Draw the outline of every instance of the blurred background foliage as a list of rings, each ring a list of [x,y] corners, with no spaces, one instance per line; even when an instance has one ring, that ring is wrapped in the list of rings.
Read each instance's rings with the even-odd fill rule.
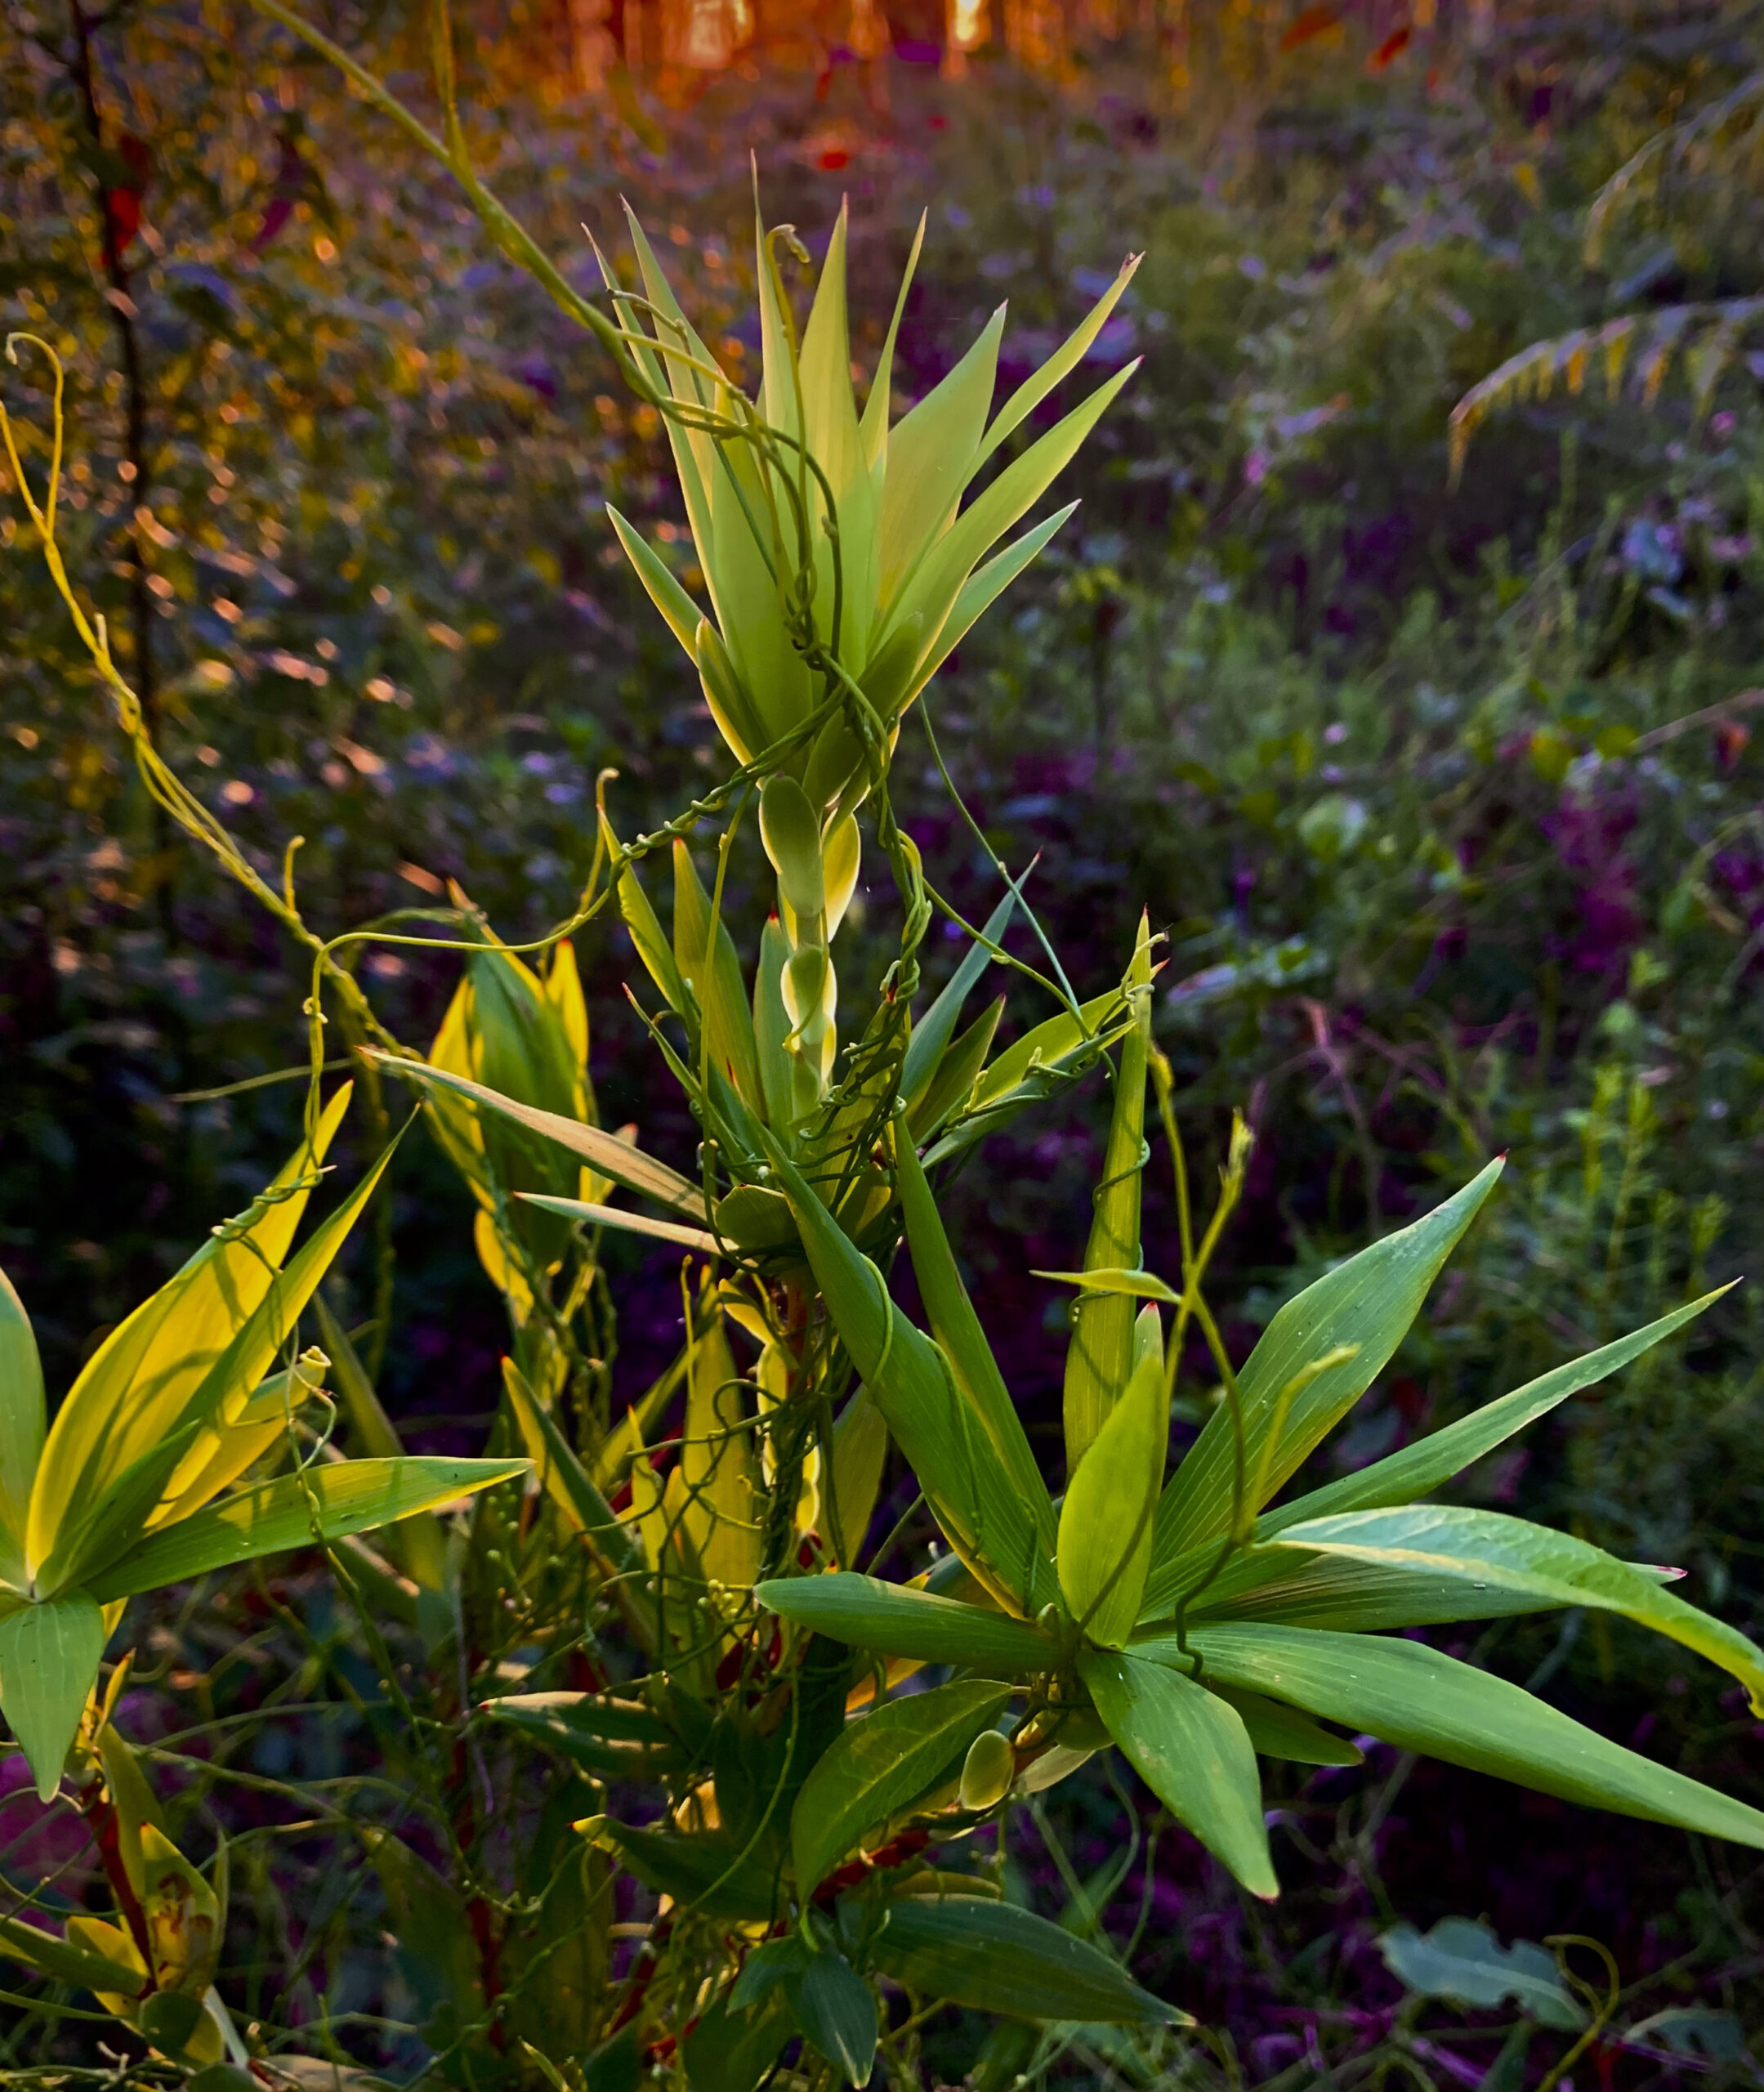
[[[585,288],[627,193],[669,243],[669,264],[706,338],[755,357],[749,154],[771,217],[823,248],[842,194],[850,196],[855,355],[867,370],[922,210],[931,212],[896,386],[922,394],[1001,299],[1011,302],[1003,376],[1020,376],[1106,284],[1125,248],[1146,262],[1095,350],[1146,360],[1077,472],[1084,506],[939,679],[931,709],[985,838],[1032,887],[1082,991],[1117,978],[1141,901],[1170,936],[1156,1034],[1190,1136],[1221,1148],[1234,1102],[1258,1134],[1243,1214],[1218,1274],[1234,1347],[1310,1272],[1459,1183],[1489,1151],[1513,1164],[1489,1214],[1342,1456],[1364,1461],[1619,1330],[1757,1263],[1764,825],[1753,748],[1764,635],[1764,333],[1655,396],[1642,362],[1613,394],[1576,370],[1478,430],[1455,486],[1448,481],[1453,405],[1528,344],[1764,291],[1752,112],[1666,157],[1586,251],[1588,212],[1603,183],[1667,125],[1750,83],[1760,60],[1755,15],[1727,6],[1266,7],[1257,0],[1076,15],[1013,1],[837,16],[626,3],[597,13],[534,1],[471,10],[462,38],[477,148],[495,186]],[[613,373],[490,248],[447,183],[288,38],[241,7],[8,0],[0,61],[0,311],[70,365],[69,563],[106,612],[167,757],[266,865],[302,836],[295,869],[308,919],[334,932],[460,886],[506,938],[531,936],[569,912],[592,847],[596,774],[622,833],[670,814],[719,762],[701,700],[640,597],[603,514],[610,500],[648,528],[690,588],[690,541],[654,414],[614,391]],[[102,1331],[287,1147],[297,1084],[206,1096],[297,1062],[302,977],[251,903],[165,832],[141,791],[13,500],[0,523],[0,1257],[29,1303],[60,1384]],[[1145,1978],[1233,2032],[1232,2072],[1297,2084],[1319,2063],[1382,2056],[1429,2082],[1480,2082],[1422,2035],[1373,1935],[1393,1917],[1483,1910],[1505,1934],[1594,1933],[1616,1951],[1637,2010],[1735,2015],[1608,2054],[1630,2082],[1686,2068],[1744,2079],[1753,2066],[1708,2030],[1764,2021],[1757,1879],[1736,1856],[1375,1754],[1370,1774],[1324,1773],[1294,1786],[1287,1899],[1250,1912],[1178,1833],[1154,1876],[1138,1861],[1114,1884]],[[1764,1625],[1764,1307],[1738,1290],[1681,1348],[1571,1406],[1472,1482],[1480,1496],[1693,1574],[1692,1594],[1755,1634]],[[1074,1263],[1107,1099],[1096,1088],[986,1148],[960,1181],[952,1231],[1032,1429],[1055,1434],[1064,1300],[1018,1274]],[[477,1268],[469,1200],[422,1139],[406,1142],[381,1224],[395,1261],[387,1405],[426,1449],[476,1451],[497,1394],[502,1303]],[[1758,1733],[1736,1692],[1575,1616],[1469,1644],[1587,1718],[1758,1800]],[[610,928],[580,941],[602,1118],[689,1168],[692,1133],[620,984],[629,942]],[[352,1925],[316,1858],[251,1876],[285,1947],[276,2010],[325,2009],[315,1967],[337,1966]],[[992,875],[909,721],[895,792],[940,889],[984,914]],[[679,1330],[678,1274],[610,1245],[622,1311],[615,1402],[645,1383]],[[453,963],[391,950],[360,959],[377,1008],[413,1044],[430,1039],[453,990]],[[174,1690],[210,1698],[235,1629],[213,1610],[167,1621],[161,1728]],[[1052,1815],[1087,1867],[1119,1848],[1123,1804],[1101,1778],[1061,1790]],[[336,25],[397,78],[414,28],[395,5],[339,11]],[[335,1304],[358,1327],[379,1310],[364,1239]],[[725,908],[755,932],[766,902],[755,863],[731,867]],[[879,891],[852,960],[879,972],[895,930]],[[1170,1263],[1174,1204],[1148,1179],[1147,1262]],[[284,1767],[338,1736],[266,1728],[256,1746]],[[1134,2081],[1093,2055],[1059,2067],[1074,2082]],[[8,400],[41,418],[33,372],[5,371]],[[1025,1830],[1025,1880],[1052,1880],[1047,1850]]]

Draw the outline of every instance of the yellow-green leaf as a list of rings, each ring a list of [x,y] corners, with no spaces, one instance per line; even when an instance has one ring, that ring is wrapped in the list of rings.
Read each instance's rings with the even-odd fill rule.
[[[249,1560],[366,1531],[438,1506],[526,1472],[528,1461],[409,1458],[325,1464],[255,1486],[146,1538],[93,1580],[93,1596],[105,1603]]]
[[[1154,1516],[1168,1452],[1168,1408],[1161,1369],[1149,1358],[1132,1374],[1124,1392],[1096,1434],[1069,1482],[1058,1527],[1058,1575],[1066,1605],[1092,1643],[1116,1647],[1125,1642],[1137,1618],[1151,1551]]]
[[[44,1386],[38,1352],[27,1314],[9,1279],[0,1271],[0,1583],[22,1583],[29,1502],[47,1428]]]

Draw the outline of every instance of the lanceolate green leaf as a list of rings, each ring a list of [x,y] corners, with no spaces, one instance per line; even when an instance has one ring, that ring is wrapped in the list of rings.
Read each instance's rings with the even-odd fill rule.
[[[630,1191],[651,1199],[681,1218],[702,1223],[705,1217],[700,1190],[676,1172],[600,1128],[524,1105],[458,1075],[375,1048],[359,1049],[391,1072],[424,1085],[437,1086],[457,1093],[522,1125],[539,1137],[556,1142],[587,1161],[596,1171]]]
[[[683,649],[690,655],[695,653],[696,634],[702,615],[698,606],[652,550],[641,534],[609,504],[606,512],[621,544],[652,601]]]
[[[1124,261],[1113,283],[1052,357],[1016,390],[992,422],[981,448],[981,458],[989,456],[1052,391],[1078,366],[1136,272],[1142,256],[1130,256]]]
[[[0,1271],[0,1583],[22,1580],[29,1500],[47,1428],[44,1386],[38,1348],[28,1316],[10,1281]]]
[[[591,1772],[617,1778],[641,1781],[689,1769],[690,1758],[654,1710],[641,1702],[613,1701],[587,1693],[557,1692],[502,1696],[481,1704],[483,1714],[554,1750]]]
[[[1105,1726],[1140,1775],[1165,1805],[1257,1895],[1271,1899],[1279,1893],[1268,1845],[1254,1747],[1236,1708],[1175,1669],[1124,1653],[1089,1650],[1078,1657],[1078,1674]]]
[[[72,1945],[33,1925],[14,1919],[0,1917],[0,1949],[44,1976],[77,1989],[118,1995],[126,1999],[138,1998],[146,1982],[143,1973]]]
[[[1011,1688],[985,1679],[952,1683],[885,1703],[873,1713],[847,1725],[819,1760],[798,1793],[791,1818],[793,1858],[799,1897],[806,1898],[867,1831],[877,1828],[951,1772],[976,1734],[992,1727],[1011,1699]]]
[[[1355,1732],[1581,1804],[1691,1829],[1764,1848],[1764,1814],[1606,1740],[1513,1685],[1412,1641],[1246,1622],[1191,1629],[1188,1641],[1210,1677],[1289,1702]],[[1136,1656],[1189,1667],[1170,1635],[1134,1645]]]
[[[697,995],[712,1063],[730,1079],[741,1097],[752,1108],[761,1106],[752,1018],[737,954],[726,923],[717,919],[713,936],[711,896],[705,892],[685,842],[676,840],[673,857],[675,883],[674,940],[676,966]]]
[[[1284,1305],[1273,1317],[1239,1377],[1247,1472],[1262,1477],[1264,1501],[1288,1477],[1369,1385],[1400,1343],[1439,1270],[1492,1188],[1503,1165],[1498,1160],[1431,1214],[1344,1262]],[[1181,1585],[1176,1558],[1227,1532],[1232,1519],[1235,1465],[1232,1419],[1223,1405],[1210,1418],[1159,1502],[1153,1567],[1145,1596],[1147,1617],[1169,1610]],[[1280,1415],[1282,1392],[1310,1366],[1333,1351],[1352,1345],[1354,1354],[1316,1374]],[[1268,1442],[1278,1424],[1279,1443]]]
[[[293,1237],[316,1174],[349,1101],[350,1085],[343,1084],[322,1112],[310,1150],[302,1143],[239,1226],[217,1231],[173,1277],[107,1337],[81,1372],[58,1410],[47,1437],[31,1500],[26,1555],[38,1562],[49,1554],[69,1506],[93,1495],[175,1424],[186,1401],[266,1294]]]
[[[1445,1428],[1360,1470],[1263,1513],[1257,1529],[1258,1540],[1271,1539],[1300,1521],[1410,1502],[1429,1493],[1571,1396],[1609,1376],[1697,1316],[1731,1289],[1723,1286],[1629,1334],[1545,1374]]]
[[[1137,1986],[1117,1961],[1068,1930],[1008,1903],[978,1897],[904,1898],[888,1906],[887,1922],[874,1944],[872,1956],[884,1972],[922,1996],[1015,2018],[1136,2025],[1192,2025],[1190,2017]]]
[[[555,1419],[541,1406],[512,1359],[502,1361],[505,1387],[526,1451],[538,1469],[541,1482],[569,1525],[585,1535],[592,1547],[619,1571],[645,1566],[641,1537],[619,1521],[577,1457]]]
[[[87,1593],[76,1591],[16,1609],[0,1617],[0,1705],[33,1774],[38,1797],[46,1803],[54,1795],[102,1655],[106,1635],[100,1607]]]
[[[342,1400],[351,1428],[351,1449],[359,1454],[384,1458],[402,1457],[404,1446],[386,1412],[349,1336],[337,1319],[321,1292],[315,1295],[314,1304],[322,1347],[331,1360],[331,1380]],[[433,1591],[443,1589],[446,1580],[444,1540],[440,1527],[431,1519],[406,1521],[391,1535],[394,1555],[418,1585]]]
[[[872,2075],[878,2040],[878,2008],[873,1993],[839,1953],[818,1952],[800,1974],[785,1981],[797,2023],[814,2050],[837,2067],[846,2085],[855,2087],[868,2085]]]
[[[1153,1520],[1168,1451],[1168,1410],[1161,1363],[1149,1357],[1133,1372],[1126,1392],[1105,1421],[1070,1482],[1058,1523],[1058,1576],[1066,1606],[1091,1641],[1104,1646],[1119,1646],[1126,1641],[1138,1616],[1151,1549]]]
[[[894,1304],[878,1267],[857,1250],[775,1142],[767,1143],[775,1182],[788,1198],[833,1325],[917,1477],[951,1545],[994,1595],[1012,1609],[1033,1614],[1056,1594],[1033,1513],[984,1427],[959,1391],[945,1355]]]
[[[947,617],[916,665],[909,693],[916,695],[996,598],[1016,579],[1074,513],[1078,504],[1075,500],[1044,520],[979,568],[963,583]]]
[[[909,1125],[915,1141],[932,1139],[951,1118],[965,1109],[989,1053],[1006,1004],[1006,997],[1000,995],[949,1046],[933,1076],[909,1112]]]
[[[253,1486],[148,1537],[92,1581],[92,1595],[105,1603],[248,1560],[372,1529],[525,1473],[526,1460],[482,1460],[411,1457],[319,1465]]]
[[[1493,1590],[1535,1600],[1539,1607],[1583,1605],[1619,1613],[1686,1646],[1726,1670],[1746,1687],[1754,1712],[1764,1715],[1764,1653],[1744,1634],[1675,1596],[1651,1574],[1566,1534],[1501,1513],[1467,1507],[1409,1506],[1312,1519],[1288,1528],[1277,1545],[1450,1582],[1462,1588],[1470,1617],[1479,1597]],[[1391,1625],[1422,1624],[1430,1616],[1422,1612],[1413,1620],[1391,1619]]]
[[[1257,1694],[1208,1679],[1207,1687],[1238,1711],[1257,1754],[1304,1763],[1336,1767],[1354,1766],[1364,1762],[1364,1755],[1355,1744],[1328,1731],[1293,1707]]]
[[[849,1571],[761,1582],[753,1588],[757,1602],[781,1616],[863,1650],[1019,1675],[1052,1669],[1058,1653],[1054,1643],[1025,1620]]]
[[[72,1511],[50,1555],[35,1568],[34,1585],[39,1595],[49,1595],[65,1586],[85,1581],[139,1540],[150,1515],[160,1501],[173,1473],[184,1461],[201,1426],[199,1419],[194,1419],[141,1454],[87,1506],[83,1517]]]
[[[1132,1022],[1122,1043],[1110,1127],[1083,1260],[1085,1269],[1134,1269],[1139,1267],[1144,1111],[1150,1030],[1150,938],[1149,919],[1142,914],[1126,986]],[[1076,1473],[1087,1451],[1128,1387],[1132,1366],[1134,1308],[1130,1296],[1109,1293],[1080,1296],[1073,1305],[1064,1381],[1063,1413],[1068,1473]]]
[[[896,1182],[914,1273],[932,1332],[1012,1484],[1031,1513],[1041,1550],[1051,1556],[1057,1537],[1054,1510],[1025,1433],[965,1289],[932,1195],[909,1133],[897,1115],[894,1126]]]
[[[998,945],[1009,926],[1016,905],[1016,894],[1007,892],[984,924],[985,941],[971,945],[952,977],[922,1018],[914,1023],[900,1080],[900,1095],[909,1108],[917,1103],[931,1081],[953,1036],[966,999],[994,960],[987,945]]]

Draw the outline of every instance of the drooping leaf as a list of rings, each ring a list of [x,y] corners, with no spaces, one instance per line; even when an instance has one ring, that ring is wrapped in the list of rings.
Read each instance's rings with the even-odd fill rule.
[[[792,1849],[798,1893],[806,1898],[867,1831],[877,1828],[951,1772],[976,1735],[992,1727],[1009,1701],[1011,1688],[985,1679],[949,1684],[886,1703],[874,1712],[848,1724],[809,1774],[797,1798],[791,1821]]]
[[[38,1797],[46,1804],[54,1795],[98,1669],[107,1634],[100,1605],[84,1591],[69,1591],[41,1603],[25,1604],[0,1616],[0,1705],[34,1777]]]
[[[1433,1212],[1343,1262],[1277,1311],[1239,1376],[1246,1469],[1262,1480],[1263,1500],[1272,1495],[1365,1391],[1400,1343],[1440,1267],[1492,1189],[1503,1166],[1498,1159]],[[1157,1617],[1172,1605],[1181,1582],[1176,1558],[1223,1535],[1231,1526],[1236,1455],[1231,1418],[1223,1405],[1209,1419],[1161,1499],[1144,1616]],[[1351,1353],[1315,1374],[1288,1404],[1282,1404],[1282,1392],[1319,1360],[1352,1346]],[[1279,1443],[1269,1442],[1278,1424]]]
[[[1148,1358],[1132,1375],[1125,1392],[1110,1411],[1070,1478],[1058,1521],[1058,1576],[1067,1607],[1091,1642],[1107,1647],[1124,1644],[1137,1618],[1151,1553],[1154,1518],[1168,1452],[1168,1409],[1161,1364]]]
[[[1610,1741],[1520,1688],[1411,1640],[1243,1622],[1191,1629],[1188,1639],[1209,1676],[1299,1706],[1352,1731],[1591,1807],[1676,1825],[1764,1848],[1764,1813]],[[1170,1635],[1135,1644],[1136,1656],[1188,1666]]]
[[[1005,1614],[846,1571],[769,1581],[754,1585],[754,1596],[767,1609],[860,1649],[1017,1675],[1050,1669],[1058,1655],[1054,1643],[1027,1622]]]
[[[1271,1899],[1279,1893],[1269,1848],[1254,1748],[1242,1719],[1232,1705],[1173,1668],[1115,1652],[1086,1651],[1078,1656],[1078,1674],[1110,1734],[1154,1793],[1256,1895]]]
[[[372,1529],[522,1474],[527,1461],[412,1458],[370,1459],[321,1465],[255,1486],[146,1538],[93,1580],[92,1595],[103,1603],[252,1559]]]
[[[1287,1528],[1275,1545],[1355,1562],[1427,1583],[1441,1579],[1460,1588],[1463,1608],[1448,1617],[1480,1617],[1479,1603],[1491,1591],[1536,1602],[1537,1608],[1581,1605],[1618,1613],[1686,1646],[1729,1671],[1746,1687],[1754,1712],[1764,1715],[1764,1653],[1744,1634],[1677,1597],[1653,1575],[1574,1537],[1503,1513],[1467,1507],[1410,1506],[1310,1519]],[[1413,1618],[1392,1617],[1378,1624],[1394,1626],[1423,1624],[1433,1616],[1424,1609]],[[1399,1588],[1391,1611],[1404,1611]]]
[[[1505,1948],[1486,1924],[1457,1917],[1441,1918],[1425,1935],[1405,1923],[1384,1933],[1378,1943],[1387,1966],[1411,1991],[1484,2010],[1495,2009],[1511,2000],[1538,2023],[1568,2032],[1585,2025],[1586,2012],[1567,1989],[1554,1956],[1541,1946],[1521,1940]]]
[[[1429,1493],[1570,1397],[1609,1376],[1699,1315],[1730,1289],[1723,1286],[1628,1334],[1542,1375],[1444,1428],[1372,1464],[1263,1513],[1257,1527],[1257,1540],[1272,1538],[1300,1521],[1411,1502]]]
[[[421,1084],[449,1088],[520,1124],[540,1138],[556,1142],[588,1163],[595,1170],[628,1190],[653,1200],[678,1217],[702,1224],[705,1217],[701,1191],[684,1177],[602,1129],[525,1106],[458,1075],[375,1048],[359,1049],[391,1072]]]
[[[903,1897],[888,1906],[888,1921],[873,1947],[873,1959],[887,1974],[923,1996],[1013,2018],[1132,2025],[1191,2025],[1190,2016],[1135,1984],[1121,1965],[1088,1941],[1013,1905],[978,1896]]]
[[[727,2092],[756,2092],[796,2028],[789,2003],[781,1990],[775,1990],[758,2005],[737,2012],[726,1996],[712,2005],[687,2036],[682,2048],[691,2083],[726,2088]],[[635,2092],[641,2081],[641,2059],[634,2050],[630,2092]],[[587,2092],[599,2092],[591,2076]]]

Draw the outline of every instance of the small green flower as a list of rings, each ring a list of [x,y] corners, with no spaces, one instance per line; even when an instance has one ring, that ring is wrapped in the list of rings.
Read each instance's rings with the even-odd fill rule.
[[[1041,550],[1076,506],[1074,503],[994,554],[991,548],[1043,493],[1137,366],[1130,363],[1007,465],[963,508],[962,499],[998,448],[1086,355],[1138,264],[1132,257],[1076,332],[989,419],[1004,307],[951,373],[891,428],[891,373],[897,333],[924,231],[922,218],[867,405],[860,416],[852,381],[846,290],[846,212],[842,207],[806,328],[799,345],[773,248],[791,230],[755,228],[764,367],[757,404],[740,392],[685,318],[641,227],[627,208],[645,296],[621,291],[604,256],[600,261],[644,376],[682,411],[665,417],[711,614],[701,610],[625,518],[610,510],[621,542],[656,606],[698,667],[712,716],[738,761],[750,762],[803,724],[851,679],[887,730],[988,606]],[[838,714],[779,763],[804,784],[818,811],[837,804],[863,762],[862,747]]]

